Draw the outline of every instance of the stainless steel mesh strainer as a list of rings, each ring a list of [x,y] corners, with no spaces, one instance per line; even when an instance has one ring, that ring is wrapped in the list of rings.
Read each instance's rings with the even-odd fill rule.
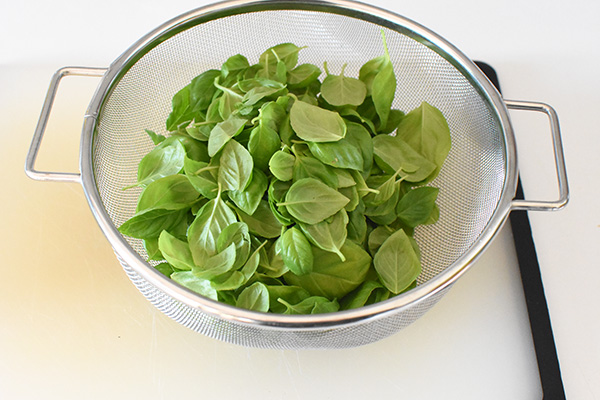
[[[503,99],[477,67],[462,53],[442,38],[411,20],[355,1],[306,1],[229,1],[194,10],[169,21],[138,41],[107,68],[62,68],[53,78],[26,163],[26,171],[33,179],[78,182],[82,184],[93,213],[131,281],[156,307],[181,324],[211,337],[247,346],[278,348],[336,348],[358,346],[387,337],[416,320],[436,303],[488,244],[513,209],[546,210],[562,208],[569,197],[557,115],[550,106],[540,103],[508,101]],[[411,110],[425,100],[440,109],[447,118],[451,132],[453,147],[435,185],[440,188],[439,203],[441,215],[438,223],[420,229],[416,234],[423,255],[423,272],[415,289],[384,302],[355,310],[318,315],[289,316],[252,312],[212,301],[187,290],[159,273],[149,264],[141,241],[122,236],[116,228],[133,215],[139,191],[121,189],[135,182],[138,162],[154,146],[143,131],[147,128],[164,133],[164,122],[169,112],[173,94],[206,68],[218,68],[232,54],[241,53],[254,61],[264,49],[282,42],[291,42],[308,47],[300,52],[300,61],[321,64],[325,59],[334,71],[348,62],[347,74],[356,76],[360,65],[382,53],[380,30],[385,30],[390,55],[398,80],[394,109]],[[35,171],[34,164],[59,81],[65,75],[90,75],[102,78],[85,116],[82,132],[79,174]],[[558,201],[534,201],[514,200],[517,170],[515,143],[507,108],[541,111],[548,114],[554,146],[560,194]]]

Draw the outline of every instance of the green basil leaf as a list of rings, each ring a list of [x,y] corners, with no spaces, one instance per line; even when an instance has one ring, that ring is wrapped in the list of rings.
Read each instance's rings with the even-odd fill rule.
[[[370,173],[372,168],[374,152],[373,146],[373,142],[369,133],[366,128],[359,124],[348,121],[346,121],[347,131],[345,139],[349,141],[352,145],[360,150],[363,161],[363,168],[360,173],[366,178]]]
[[[427,222],[434,211],[435,207],[435,202],[440,189],[433,187],[419,187],[411,190],[402,196],[398,202],[396,209],[396,214],[401,221],[408,226],[413,228]]]
[[[208,153],[210,157],[214,157],[223,147],[231,139],[242,132],[247,121],[246,119],[232,115],[225,120],[215,125],[215,127],[211,130],[208,142]]]
[[[234,86],[242,92],[247,93],[255,88],[262,87],[277,89],[281,89],[285,88],[285,85],[278,81],[270,79],[259,77],[254,77],[252,78],[244,79],[237,82]]]
[[[366,218],[364,214],[365,207],[363,202],[360,200],[357,206],[352,212],[348,212],[347,237],[348,240],[351,240],[357,244],[362,246],[365,242],[367,235],[367,225]]]
[[[289,213],[297,220],[309,224],[315,224],[333,215],[345,207],[349,199],[320,181],[313,178],[304,178],[294,183],[290,188],[285,197],[285,202],[277,204],[280,206],[285,206]]]
[[[291,272],[297,275],[304,275],[309,273],[312,271],[313,263],[313,255],[310,244],[300,229],[293,227],[285,231],[278,242],[280,248],[281,256],[285,264]]]
[[[220,156],[220,164],[218,172],[218,181],[223,190],[241,191],[245,189],[249,182],[252,175],[253,167],[253,159],[247,149],[234,140],[230,140],[224,147]]]
[[[402,139],[386,135],[378,135],[373,138],[374,158],[376,163],[385,171],[392,174],[398,171],[400,176],[405,180],[409,182],[421,182],[430,177],[436,169],[436,164],[425,158],[416,151],[406,142]]]
[[[191,185],[203,196],[209,199],[215,198],[218,190],[218,186],[216,177],[217,175],[218,166],[212,165],[205,162],[195,161],[186,157],[184,161],[184,171]]]
[[[214,86],[222,91],[221,95],[218,98],[218,112],[220,116],[223,120],[226,120],[233,115],[238,107],[239,107],[243,100],[243,94],[231,88],[226,87],[221,85],[215,79]]]
[[[304,140],[311,142],[334,142],[343,138],[346,134],[346,125],[344,121],[337,112],[330,111],[301,101],[294,101],[290,111],[290,124],[297,136]]]
[[[213,300],[218,301],[217,291],[212,287],[209,280],[203,279],[197,277],[190,271],[181,271],[179,272],[175,272],[170,275],[171,279],[183,286],[205,297],[209,298]]]
[[[364,196],[363,201],[367,207],[373,207],[381,205],[388,201],[394,194],[397,185],[396,180],[398,172],[393,175],[373,175],[367,179],[367,184],[375,190],[375,192],[371,192]]]
[[[267,312],[269,308],[269,293],[265,285],[259,282],[257,282],[244,289],[240,294],[237,300],[236,307],[243,308],[254,311]]]
[[[164,257],[171,265],[180,270],[191,271],[195,266],[195,264],[190,249],[189,244],[185,241],[180,240],[166,231],[163,231],[158,238],[158,247]]]
[[[234,266],[236,259],[236,247],[235,243],[231,243],[226,249],[212,256],[205,258],[202,263],[196,265],[192,272],[198,278],[211,280],[230,271]]]
[[[278,180],[283,181],[290,181],[293,177],[293,172],[295,161],[295,157],[291,154],[282,150],[280,150],[275,152],[269,161],[268,165],[271,172]]]
[[[154,181],[145,188],[140,195],[136,209],[136,214],[156,209],[177,210],[188,208],[199,198],[199,194],[185,175],[177,174],[164,177]]]
[[[230,208],[221,198],[220,193],[216,197],[205,204],[199,211],[194,220],[191,224],[188,231],[188,241],[196,264],[198,264],[206,258],[206,255],[211,256],[217,253],[217,241],[221,232],[229,225],[237,222],[236,216]]]
[[[350,200],[348,204],[346,205],[344,209],[349,212],[354,210],[357,206],[359,202],[361,199],[359,195],[357,190],[356,185],[350,187],[340,188],[338,190],[339,192]]]
[[[268,167],[271,158],[281,147],[281,140],[278,134],[274,129],[267,125],[260,124],[260,125],[254,128],[251,132],[248,144],[248,150],[252,156],[255,164],[258,169],[266,171]]]
[[[367,243],[370,254],[374,256],[377,252],[381,246],[381,245],[396,231],[388,226],[378,226],[369,233],[368,239]]]
[[[220,76],[221,71],[213,69],[206,71],[193,79],[192,79],[189,90],[190,100],[190,105],[195,115],[200,111],[205,110],[208,108],[212,101],[217,89],[214,85],[215,79]]]
[[[312,64],[302,64],[289,71],[288,69],[287,76],[287,82],[290,88],[297,89],[305,88],[311,84],[312,82],[317,81],[321,73],[321,69],[317,66]]]
[[[363,103],[367,93],[367,88],[364,82],[355,78],[344,76],[344,70],[347,64],[344,64],[340,75],[336,75],[328,74],[321,84],[321,96],[330,104],[334,106],[341,106],[350,105],[357,106]]]
[[[282,43],[275,46],[271,47],[261,54],[259,58],[259,64],[264,67],[269,65],[274,69],[278,60],[283,61],[288,69],[293,69],[296,65],[298,61],[298,53],[303,48],[297,46],[292,43]]]
[[[159,249],[158,244],[158,238],[149,238],[143,240],[144,248],[148,256],[148,260],[157,261],[161,261],[165,260],[165,259]]]
[[[335,312],[339,310],[339,305],[337,300],[330,300],[324,297],[318,296],[312,296],[303,300],[296,304],[291,304],[280,297],[278,301],[286,307],[284,314],[320,314],[324,313]]]
[[[341,309],[345,310],[354,309],[386,300],[390,297],[391,294],[379,281],[369,280],[363,283],[360,287],[342,299],[341,304]]]
[[[236,55],[229,57],[226,61],[221,67],[221,78],[224,79],[231,75],[237,74],[247,69],[250,65],[246,57],[240,54],[236,54]]]
[[[372,135],[378,133],[372,120],[364,117],[353,107],[343,107],[338,111],[340,115],[346,119],[346,123],[348,127],[348,122],[360,123],[367,127],[370,131]],[[366,99],[370,99],[370,97]]]
[[[310,297],[310,293],[301,287],[284,285],[280,284],[281,285],[266,285],[268,291],[269,291],[270,306],[269,308],[271,312],[283,314],[287,308],[284,304],[286,303],[291,304],[297,304]]]
[[[354,177],[355,173],[359,173],[355,170],[346,170],[338,168],[334,168],[333,171],[337,177],[338,181],[338,189],[343,188],[347,188],[352,187],[358,185]]]
[[[439,172],[451,148],[451,140],[450,131],[446,119],[439,109],[425,102],[423,102],[419,107],[411,111],[403,117],[396,132],[398,138],[403,140],[417,152],[436,165],[435,171],[428,178],[429,181],[435,177]]]
[[[314,178],[320,180],[328,186],[335,188],[338,188],[338,178],[335,172],[332,168],[329,168],[321,162],[313,157],[309,156],[303,156],[297,155],[293,169],[293,180],[297,181],[304,178]],[[277,200],[281,202],[281,199]]]
[[[313,247],[314,263],[312,272],[306,275],[298,276],[291,273],[285,273],[284,278],[287,284],[303,287],[312,295],[325,297],[331,300],[341,298],[357,287],[364,281],[371,264],[371,257],[364,249],[350,241],[346,241],[340,250],[346,259],[343,263],[336,254]]]
[[[325,164],[338,168],[350,169],[362,171],[364,163],[361,150],[350,141],[344,138],[335,142],[323,143],[313,142],[309,142],[308,145],[313,156]]]
[[[262,199],[255,211],[252,215],[247,214],[241,210],[235,210],[241,220],[247,224],[250,232],[261,237],[268,238],[273,238],[278,237],[281,233],[282,224],[276,219],[271,210],[267,201]]]
[[[167,277],[171,277],[172,274],[179,271],[179,270],[175,268],[168,263],[167,262],[163,262],[156,265],[155,268],[157,270]]]
[[[159,236],[164,229],[168,231],[179,225],[187,219],[188,210],[185,209],[176,211],[163,209],[153,209],[151,210],[136,214],[121,225],[118,229],[120,233],[132,237],[146,240],[160,237]]]
[[[389,134],[396,130],[405,114],[404,112],[395,109],[391,109],[388,118],[386,126],[380,126],[378,133],[383,134]]]
[[[395,96],[396,86],[397,85],[393,67],[388,55],[382,64],[379,71],[372,81],[372,90],[371,95],[375,109],[380,120],[380,126],[386,127],[393,101]]]
[[[155,145],[158,145],[165,140],[166,140],[166,137],[160,134],[156,134],[154,131],[147,129],[145,129],[145,131],[148,135],[152,141]]]
[[[298,224],[310,242],[314,245],[323,250],[337,254],[341,261],[345,261],[345,257],[340,250],[346,240],[347,234],[347,225],[349,220],[346,211],[343,209],[335,214],[330,221],[325,220],[313,225],[301,223]]]
[[[261,171],[255,168],[254,170],[247,187],[243,190],[235,190],[228,192],[229,198],[234,202],[237,207],[247,214],[252,215],[256,210],[268,187],[268,180],[265,174]]]
[[[190,122],[194,118],[194,114],[190,100],[190,85],[187,85],[177,92],[172,99],[172,110],[166,121],[166,129],[169,131],[177,130],[179,126]]]
[[[217,251],[222,252],[232,244],[235,246],[235,260],[231,269],[238,269],[245,264],[250,254],[251,246],[251,239],[247,224],[240,222],[236,222],[223,229],[217,240]]]
[[[128,187],[136,186],[140,186],[144,187],[161,178],[171,175],[179,173],[183,167],[184,159],[186,154],[185,149],[181,142],[169,138],[158,145],[151,151],[142,158],[138,167],[137,184]]]
[[[359,79],[364,82],[367,89],[367,95],[371,97],[372,91],[372,87],[373,81],[381,69],[381,67],[387,60],[386,55],[382,56],[379,56],[366,62],[359,70]]]
[[[384,286],[394,294],[398,294],[404,290],[417,278],[421,271],[421,267],[419,259],[412,246],[409,238],[403,230],[398,230],[385,240],[373,258],[374,266]]]
[[[231,271],[230,272],[212,280],[212,285],[215,289],[220,291],[229,290],[235,290],[246,284],[252,277],[255,273],[258,267],[260,258],[260,252],[267,241],[265,241],[250,255],[241,270]]]

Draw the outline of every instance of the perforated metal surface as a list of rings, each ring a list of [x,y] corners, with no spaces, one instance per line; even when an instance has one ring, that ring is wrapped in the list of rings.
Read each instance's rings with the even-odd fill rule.
[[[139,160],[154,146],[143,129],[165,133],[165,121],[170,109],[172,95],[205,69],[218,68],[231,54],[242,53],[253,63],[266,48],[282,42],[289,42],[308,47],[300,52],[299,63],[309,62],[320,65],[326,60],[333,74],[347,62],[346,75],[357,76],[360,65],[383,53],[380,25],[357,18],[336,14],[334,6],[329,11],[289,10],[259,11],[224,17],[194,25],[155,45],[144,47],[134,62],[124,65],[102,102],[91,150],[92,167],[96,186],[104,209],[114,226],[118,226],[134,214],[139,191],[121,189],[135,182]],[[424,100],[439,108],[447,119],[452,135],[452,149],[439,176],[433,184],[440,188],[439,199],[440,219],[436,224],[418,229],[416,236],[422,250],[423,272],[417,283],[420,287],[444,273],[477,244],[497,209],[503,193],[507,170],[505,133],[493,107],[472,80],[449,61],[432,49],[432,45],[405,35],[407,27],[387,25],[395,29],[384,28],[390,55],[398,81],[394,107],[409,112]],[[344,347],[360,345],[380,339],[410,324],[430,308],[450,286],[412,302],[409,306],[352,324],[311,330],[247,324],[207,313],[175,299],[140,276],[124,259],[123,254],[117,254],[133,282],[151,302],[178,322],[206,335],[245,345],[264,347]],[[125,238],[135,252],[146,258],[141,241]]]

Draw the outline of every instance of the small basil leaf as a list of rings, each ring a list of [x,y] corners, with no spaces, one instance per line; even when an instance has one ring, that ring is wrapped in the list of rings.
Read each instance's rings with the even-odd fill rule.
[[[328,167],[314,157],[297,155],[293,169],[293,180],[297,181],[304,178],[313,178],[318,179],[328,186],[336,188],[338,187],[338,177],[333,169]],[[281,199],[277,200],[281,202]]]
[[[439,172],[451,148],[451,140],[450,131],[446,119],[439,109],[425,102],[423,102],[419,107],[411,111],[403,117],[396,132],[396,136],[400,139],[404,140],[409,146],[424,157],[429,161],[436,165],[435,171],[428,178],[429,181],[435,177]]]
[[[287,82],[290,88],[296,89],[305,88],[313,82],[317,80],[321,73],[320,68],[315,65],[311,64],[302,64],[289,71],[288,69],[287,76]]]
[[[358,308],[385,300],[389,298],[391,294],[379,281],[371,280],[366,281],[354,291],[342,299],[341,304],[341,309],[345,310]]]
[[[326,143],[310,142],[308,143],[311,153],[319,160],[325,164],[338,168],[350,169],[362,171],[364,162],[361,151],[359,148],[352,144],[352,142],[344,138],[334,142]]]
[[[310,293],[301,287],[295,286],[289,286],[279,284],[281,285],[266,285],[269,292],[270,306],[270,311],[283,314],[287,308],[284,304],[286,303],[291,304],[297,304],[310,297]]]
[[[265,285],[259,282],[256,282],[242,291],[238,297],[236,304],[237,307],[246,309],[254,311],[267,312],[269,308],[269,293]]]
[[[267,201],[262,199],[255,211],[252,215],[247,214],[240,210],[235,210],[241,220],[247,224],[250,232],[261,237],[268,238],[273,238],[278,237],[281,233],[282,224],[276,219],[271,210]]]
[[[335,214],[331,221],[322,221],[313,225],[301,223],[298,224],[310,242],[314,245],[323,250],[337,254],[341,261],[345,261],[345,257],[340,250],[346,240],[347,234],[347,225],[349,220],[346,211],[342,209],[342,210]]]
[[[303,300],[296,304],[291,304],[280,297],[277,301],[285,306],[284,314],[317,314],[335,312],[339,310],[339,305],[337,300],[330,300],[321,296],[312,296]]]
[[[313,178],[304,178],[294,183],[290,188],[285,197],[285,202],[277,204],[280,206],[285,206],[289,213],[297,220],[309,224],[315,224],[333,215],[345,207],[349,199],[320,181]]]
[[[312,271],[313,263],[313,255],[310,244],[303,233],[297,227],[293,227],[285,231],[278,242],[280,248],[281,256],[285,264],[291,272],[297,275],[304,275],[309,273]]]
[[[426,223],[434,211],[435,207],[435,202],[440,189],[433,187],[419,187],[411,190],[402,196],[398,202],[396,209],[396,213],[399,219],[405,224],[410,227],[414,227]]]
[[[161,209],[152,209],[152,210],[136,214],[121,225],[118,229],[120,233],[132,237],[146,240],[151,239],[157,239],[162,231],[166,230],[168,231],[179,225],[183,221],[187,219],[188,210],[185,209],[176,211]]]
[[[436,169],[436,164],[424,157],[412,148],[409,144],[399,137],[394,137],[386,135],[378,135],[373,138],[374,158],[376,163],[385,171],[392,174],[398,171],[400,176],[405,180],[409,182],[422,182],[433,174]]]
[[[344,121],[337,112],[330,111],[301,101],[294,101],[290,113],[290,124],[296,134],[302,139],[311,142],[334,142],[343,138],[346,133],[346,125]]]
[[[295,157],[291,154],[282,150],[278,150],[280,151],[275,152],[269,161],[269,169],[276,178],[281,181],[290,181],[293,177],[293,172],[295,161]]]
[[[247,121],[246,119],[232,115],[224,121],[219,123],[211,130],[208,142],[208,153],[210,157],[214,157],[230,139],[241,133]]]
[[[145,188],[140,195],[136,209],[136,214],[156,209],[177,210],[188,208],[198,199],[199,194],[190,182],[186,175],[179,174],[164,177],[154,181]]]
[[[265,174],[261,170],[254,169],[250,181],[244,190],[235,190],[228,192],[228,196],[236,205],[240,209],[248,215],[252,215],[256,210],[268,187],[268,180]]]
[[[206,258],[192,270],[193,274],[198,278],[211,280],[230,271],[233,267],[236,260],[236,247],[235,243],[231,243],[226,249],[212,256]]]
[[[151,151],[143,157],[138,166],[137,182],[134,186],[140,186],[145,187],[154,181],[167,176],[179,173],[183,167],[183,164],[186,152],[184,147],[180,141],[172,139],[167,139],[158,145]]]
[[[240,191],[245,189],[252,175],[253,167],[253,159],[247,149],[234,140],[230,140],[224,147],[220,157],[220,164],[218,172],[218,181],[223,190],[227,190]]]
[[[364,249],[350,241],[346,241],[340,250],[346,259],[343,263],[336,254],[313,247],[314,263],[312,272],[306,275],[298,276],[287,272],[284,276],[286,283],[293,285],[302,287],[315,296],[322,296],[332,300],[337,298],[341,298],[357,287],[364,281],[371,264],[371,257]]]
[[[195,265],[190,249],[189,244],[185,241],[180,240],[175,237],[166,231],[163,231],[158,238],[158,246],[163,256],[171,265],[180,270],[185,270],[189,271],[193,269]]]
[[[216,197],[208,202],[202,207],[191,224],[188,231],[188,241],[195,261],[198,265],[207,256],[215,255],[217,251],[217,241],[221,232],[229,225],[237,222],[236,216],[226,203],[222,201],[220,192]]]
[[[184,171],[190,183],[200,194],[209,199],[215,198],[218,190],[217,178],[215,178],[218,166],[207,164],[209,163],[203,162],[195,161],[186,157],[184,161]]]
[[[384,286],[394,294],[398,294],[404,290],[417,278],[421,271],[421,267],[419,259],[413,248],[409,238],[403,230],[398,230],[385,240],[373,258],[374,266]]]
[[[255,164],[258,169],[267,171],[269,161],[275,152],[281,148],[281,139],[274,129],[267,125],[260,124],[260,125],[252,129],[248,144],[248,150],[252,156]]]
[[[182,271],[178,272],[171,273],[171,279],[183,286],[201,295],[216,301],[218,300],[217,292],[211,285],[210,280],[202,279],[197,277],[190,271]]]
[[[357,106],[363,103],[367,93],[367,88],[364,82],[358,79],[344,76],[344,70],[346,65],[343,65],[341,75],[333,75],[329,74],[323,81],[321,87],[321,96],[330,104],[334,106],[339,106],[350,105]]]

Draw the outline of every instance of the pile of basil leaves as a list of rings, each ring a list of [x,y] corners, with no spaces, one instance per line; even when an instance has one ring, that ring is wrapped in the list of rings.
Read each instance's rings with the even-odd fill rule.
[[[286,42],[267,49],[253,65],[240,53],[227,59],[220,69],[206,70],[174,95],[165,135],[146,130],[156,146],[140,161],[136,186],[143,187],[134,216],[118,228],[122,234],[143,240],[150,259],[161,261],[156,268],[178,283],[206,297],[250,310],[290,314],[322,313],[355,308],[385,300],[415,286],[421,270],[419,247],[413,237],[415,226],[435,223],[440,215],[436,202],[439,189],[428,185],[438,174],[451,147],[449,127],[440,110],[426,103],[407,113],[392,108],[397,82],[384,38],[384,54],[363,64],[357,78],[344,76],[344,66],[337,76],[326,68],[307,63],[298,65],[299,46]]]

